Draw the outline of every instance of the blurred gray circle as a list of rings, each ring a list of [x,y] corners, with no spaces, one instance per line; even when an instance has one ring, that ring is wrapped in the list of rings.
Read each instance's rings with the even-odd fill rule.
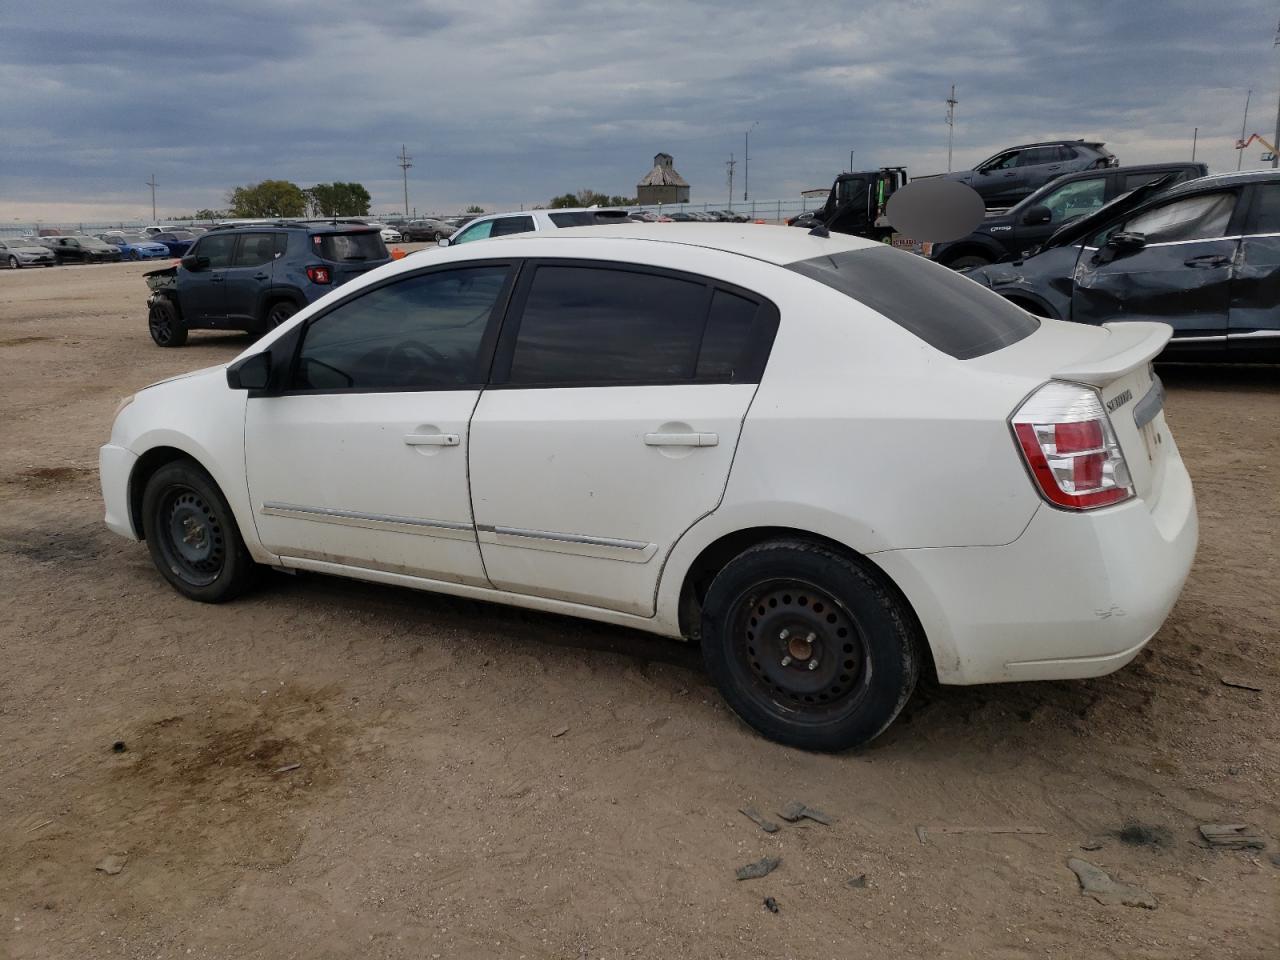
[[[912,181],[892,194],[887,204],[886,214],[890,223],[897,232],[916,241],[944,242],[958,239],[971,233],[984,219],[985,205],[980,195],[969,186],[953,181],[929,178]]]

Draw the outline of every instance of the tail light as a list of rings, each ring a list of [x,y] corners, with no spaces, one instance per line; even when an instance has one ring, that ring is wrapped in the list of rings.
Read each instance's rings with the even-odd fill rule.
[[[306,273],[311,282],[322,285],[330,284],[332,280],[330,268],[322,265],[306,266]]]
[[[1115,504],[1131,498],[1134,492],[1127,465],[1098,392],[1079,384],[1051,381],[1032,394],[1013,415],[1011,422],[1019,447],[1042,494],[1050,503],[1069,509],[1084,510]]]

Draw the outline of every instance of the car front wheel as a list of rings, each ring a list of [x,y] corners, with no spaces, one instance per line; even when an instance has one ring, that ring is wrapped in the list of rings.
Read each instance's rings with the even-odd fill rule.
[[[208,473],[191,460],[178,460],[163,466],[149,478],[143,494],[143,529],[150,553],[158,570],[178,592],[191,599],[209,603],[231,600],[249,587],[256,575],[257,568],[242,540],[229,505]]]
[[[728,703],[742,719],[767,738],[802,749],[837,751],[866,744],[890,725],[911,696],[918,675],[920,640],[912,613],[876,576],[854,560],[825,545],[801,540],[771,541],[744,551],[718,573],[707,592],[702,613],[702,649],[706,669]]]
[[[963,255],[952,260],[946,265],[955,270],[960,270],[980,267],[989,265],[992,261],[989,259],[980,255]]]
[[[175,306],[168,299],[158,299],[149,306],[148,326],[150,334],[154,342],[161,347],[177,347],[187,343],[188,329],[177,313]]]
[[[16,256],[11,255],[8,259],[8,265],[10,269],[18,269],[22,266],[19,260]]]

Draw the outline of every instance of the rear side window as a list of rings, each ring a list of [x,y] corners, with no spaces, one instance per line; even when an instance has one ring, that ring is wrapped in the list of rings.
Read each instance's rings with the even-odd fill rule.
[[[526,216],[503,217],[493,221],[489,237],[497,237],[534,231],[535,227],[532,217]]]
[[[275,252],[275,243],[273,234],[265,232],[242,234],[235,255],[232,266],[241,267],[257,266],[271,262],[274,258]]]
[[[1222,193],[1193,196],[1162,205],[1139,214],[1122,225],[1122,231],[1142,233],[1148,243],[1218,238],[1224,235],[1234,209],[1235,193]]]
[[[1260,184],[1255,187],[1254,214],[1254,222],[1250,230],[1251,233],[1280,233],[1280,184]]]
[[[372,231],[319,234],[312,236],[312,247],[323,260],[338,262],[387,259],[389,255],[379,231]]]
[[[1039,328],[1039,320],[962,274],[884,245],[820,257],[790,264],[787,268],[832,288],[878,312],[938,350],[962,360],[984,356],[1024,339]]]
[[[756,320],[762,308],[757,302],[718,288],[714,293],[698,358],[695,375],[698,380],[733,380],[735,375],[743,372],[742,367],[746,361]]]
[[[624,211],[605,210],[599,211],[589,210],[554,213],[549,214],[550,220],[558,227],[562,228],[567,227],[622,223],[628,219]]]
[[[1058,157],[1056,147],[1038,147],[1024,150],[1019,154],[1017,166],[1030,166],[1056,162]]]

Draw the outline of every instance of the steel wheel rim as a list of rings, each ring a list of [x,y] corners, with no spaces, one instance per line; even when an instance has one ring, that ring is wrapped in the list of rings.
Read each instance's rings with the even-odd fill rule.
[[[817,585],[801,580],[779,578],[760,582],[745,590],[735,602],[731,625],[732,667],[750,693],[774,711],[798,722],[830,722],[856,711],[869,689],[872,673],[863,632],[847,607]]]
[[[10,256],[9,260],[9,264],[11,269],[17,269],[21,266],[16,256]]]
[[[210,503],[197,491],[187,486],[175,486],[164,493],[158,508],[158,532],[161,549],[171,570],[184,581],[196,586],[206,586],[213,583],[222,571],[226,556],[226,537]]]

